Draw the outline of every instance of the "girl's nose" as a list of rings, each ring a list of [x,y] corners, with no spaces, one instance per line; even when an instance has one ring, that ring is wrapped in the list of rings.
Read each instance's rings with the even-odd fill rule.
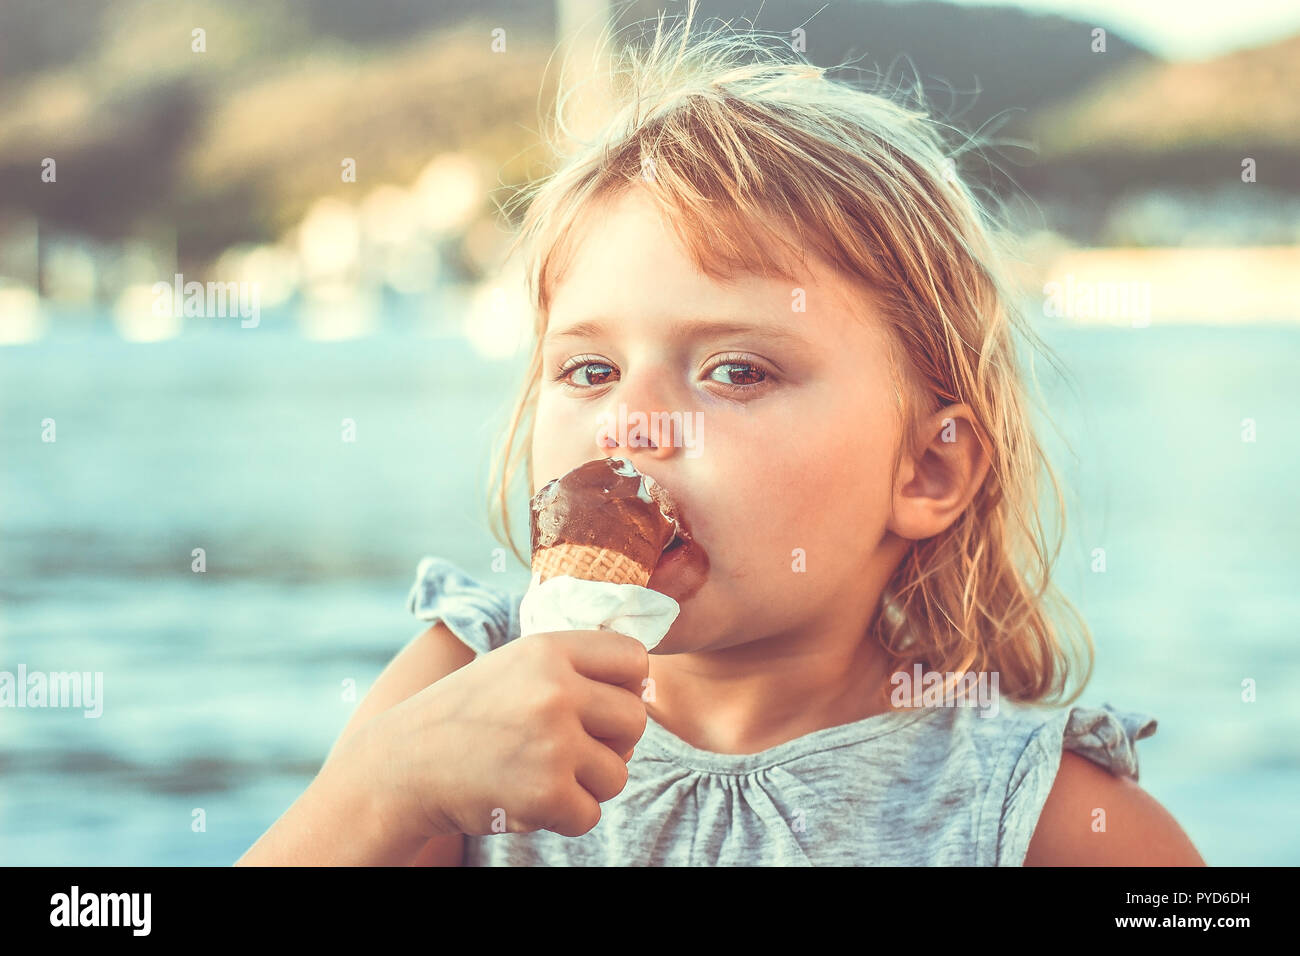
[[[597,445],[607,454],[609,449],[634,450],[653,458],[665,458],[672,455],[675,448],[681,443],[679,436],[682,431],[682,417],[686,412],[680,409],[672,409],[661,395],[649,395],[650,389],[635,391],[630,389],[622,392],[600,414],[602,426],[597,436]]]
[[[643,416],[631,415],[627,432],[627,449],[640,449],[645,456],[653,458],[664,458],[672,454],[675,443],[671,413],[666,410],[649,412]]]
[[[675,419],[682,413],[675,415],[666,410],[648,411],[629,408],[625,403],[621,403],[603,421],[597,437],[597,446],[604,452],[614,449],[625,451],[634,450],[653,458],[665,458],[672,455],[677,444]]]

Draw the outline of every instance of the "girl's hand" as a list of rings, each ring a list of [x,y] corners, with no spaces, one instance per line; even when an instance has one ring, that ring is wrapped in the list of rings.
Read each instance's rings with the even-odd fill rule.
[[[600,804],[622,792],[628,777],[627,762],[648,721],[640,690],[648,673],[648,652],[639,641],[613,631],[551,631],[519,638],[481,656],[372,719],[362,735],[379,782],[394,800],[392,812],[431,836],[458,832],[472,835],[547,830],[567,836],[581,836],[600,821]]]

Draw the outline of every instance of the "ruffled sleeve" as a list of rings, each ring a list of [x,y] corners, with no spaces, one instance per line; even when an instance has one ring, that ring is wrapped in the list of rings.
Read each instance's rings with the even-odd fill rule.
[[[1118,710],[1104,703],[1100,708],[1072,707],[1058,711],[1032,732],[1011,773],[998,831],[997,865],[1021,866],[1043,808],[1054,784],[1063,750],[1076,752],[1116,775],[1138,779],[1138,758],[1136,742],[1155,733],[1157,726],[1156,718],[1143,713]]]
[[[1116,710],[1104,704],[1101,709],[1072,708],[1063,735],[1062,748],[1081,754],[1116,775],[1130,776],[1136,781],[1139,775],[1136,741],[1156,733],[1157,719],[1142,713]]]
[[[418,619],[432,623],[441,621],[465,644],[478,654],[485,654],[520,635],[518,607],[522,596],[506,589],[486,586],[470,576],[453,563],[442,558],[429,556],[419,562],[414,583],[408,596],[407,607]]]

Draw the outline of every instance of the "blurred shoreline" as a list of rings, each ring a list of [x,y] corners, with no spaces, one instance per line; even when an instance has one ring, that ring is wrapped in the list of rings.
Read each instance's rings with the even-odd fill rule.
[[[1009,264],[1022,308],[1034,324],[1145,326],[1152,325],[1300,324],[1300,244],[1241,247],[1073,247],[1056,236],[1039,235],[1026,240],[1027,257]],[[184,316],[152,309],[149,297],[137,297],[106,311],[89,302],[64,303],[40,298],[32,287],[10,280],[0,280],[0,346],[22,346],[48,337],[63,338],[91,332],[114,332],[128,341],[153,342],[223,330],[252,335],[264,330],[322,341],[343,341],[395,333],[442,339],[465,338],[484,359],[515,357],[531,338],[532,314],[519,273],[505,272],[478,283],[440,283],[432,293],[418,296],[400,295],[380,285],[356,285],[343,289],[332,301],[298,293],[268,309],[255,327],[243,328],[238,317]]]
[[[1041,249],[1033,262],[1019,264],[1015,271],[1028,299],[1039,289],[1046,314],[1049,292],[1078,304],[1084,290],[1091,289],[1097,300],[1092,308],[1056,309],[1057,315],[1072,323],[1130,325],[1145,324],[1207,324],[1300,323],[1300,245],[1247,247],[1126,247]],[[1124,294],[1137,304],[1145,300],[1146,309],[1123,309]],[[1108,292],[1115,309],[1101,306]]]

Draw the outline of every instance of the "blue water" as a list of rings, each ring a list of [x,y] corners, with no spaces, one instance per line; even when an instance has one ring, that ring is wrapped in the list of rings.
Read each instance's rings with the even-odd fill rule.
[[[312,344],[265,323],[257,330],[220,330],[153,344],[130,344],[102,330],[0,349],[0,669],[103,671],[104,716],[87,720],[77,710],[0,708],[0,863],[229,865],[302,793],[355,705],[343,699],[342,682],[355,679],[359,698],[393,654],[422,627],[403,608],[416,562],[423,553],[444,554],[477,575],[489,575],[493,548],[483,504],[490,448],[514,394],[518,361],[486,362],[456,338],[423,338],[411,328],[357,341]],[[1300,864],[1300,705],[1288,690],[1300,676],[1296,623],[1300,618],[1300,516],[1294,497],[1300,454],[1290,426],[1291,388],[1300,360],[1300,329],[1264,326],[1247,328],[1048,329],[1049,340],[1070,367],[1075,393],[1041,369],[1048,408],[1076,455],[1051,431],[1044,434],[1071,496],[1072,522],[1060,566],[1061,584],[1092,625],[1099,662],[1081,702],[1145,711],[1161,721],[1157,734],[1139,744],[1143,785],[1175,815],[1211,864]],[[1106,549],[1106,573],[1088,570],[1095,547]],[[207,572],[191,572],[191,550],[206,549]],[[56,419],[57,442],[39,440],[44,418]],[[1241,441],[1241,420],[1256,420],[1257,441]],[[1240,701],[1245,677],[1257,681],[1257,701]],[[356,442],[340,440],[343,418],[356,421]],[[500,579],[521,587],[527,572],[517,567]],[[206,831],[190,827],[195,808],[205,811]]]

